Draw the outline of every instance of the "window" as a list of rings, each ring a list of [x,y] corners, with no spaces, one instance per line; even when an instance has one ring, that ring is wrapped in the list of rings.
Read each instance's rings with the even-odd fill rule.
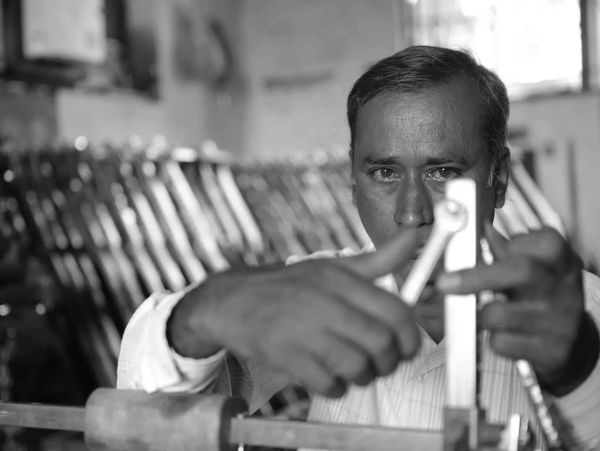
[[[547,91],[581,90],[582,86],[582,56],[579,1],[572,0],[403,0],[412,11],[412,39],[415,44],[441,45],[469,50],[483,64],[496,71],[506,84],[512,99]]]

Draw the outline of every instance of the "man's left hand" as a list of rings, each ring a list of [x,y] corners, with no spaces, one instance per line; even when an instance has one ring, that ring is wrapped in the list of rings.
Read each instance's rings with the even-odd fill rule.
[[[437,289],[444,293],[463,294],[491,290],[506,294],[509,302],[494,301],[484,306],[478,319],[480,327],[490,331],[490,345],[494,351],[506,357],[514,359],[526,359],[532,363],[542,387],[556,396],[561,396],[573,390],[583,382],[592,370],[598,358],[598,332],[592,320],[584,308],[584,303],[581,260],[557,231],[547,228],[527,234],[515,236],[509,241],[502,237],[488,224],[486,228],[486,234],[495,257],[494,264],[452,273],[441,274],[436,281]]]

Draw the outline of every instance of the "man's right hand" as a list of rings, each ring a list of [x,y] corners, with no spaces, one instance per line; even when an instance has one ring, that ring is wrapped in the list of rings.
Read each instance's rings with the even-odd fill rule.
[[[376,377],[390,374],[400,362],[416,355],[420,341],[420,335],[411,309],[393,295],[373,284],[375,278],[397,271],[411,258],[420,242],[415,231],[404,231],[379,251],[346,258],[307,260],[294,265],[236,270],[212,275],[201,285],[188,292],[178,303],[169,319],[167,335],[172,346],[181,355],[194,358],[204,358],[224,347],[237,355],[260,362],[273,369],[287,374],[310,390],[329,397],[342,396],[348,383],[366,385]]]

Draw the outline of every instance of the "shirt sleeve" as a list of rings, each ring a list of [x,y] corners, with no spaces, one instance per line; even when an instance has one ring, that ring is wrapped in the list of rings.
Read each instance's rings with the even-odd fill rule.
[[[226,352],[222,350],[206,359],[191,359],[178,355],[170,346],[166,337],[166,324],[173,308],[184,295],[186,291],[174,293],[157,293],[146,299],[133,315],[126,328],[122,340],[117,370],[117,389],[140,389],[148,392],[161,391],[196,392],[205,391],[212,387],[223,370]]]
[[[591,373],[583,384],[567,395],[555,399],[555,403],[562,417],[568,421],[571,430],[571,434],[577,443],[576,449],[596,449],[600,444],[600,358]],[[598,330],[600,331],[600,279],[592,274],[584,273],[584,284],[586,308],[592,318]]]
[[[291,381],[288,376],[271,370],[258,363],[233,356],[224,349],[205,359],[186,358],[175,352],[170,346],[166,337],[166,325],[172,310],[180,299],[185,295],[186,291],[174,293],[157,293],[148,298],[136,311],[130,320],[123,335],[117,371],[117,388],[143,390],[147,392],[217,392],[243,398],[249,404],[250,412],[258,410],[277,392],[285,387]]]

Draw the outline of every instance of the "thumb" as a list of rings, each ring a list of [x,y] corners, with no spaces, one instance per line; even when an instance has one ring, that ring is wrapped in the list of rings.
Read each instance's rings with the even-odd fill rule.
[[[399,269],[410,260],[421,243],[419,238],[417,229],[409,229],[402,232],[375,251],[351,257],[341,258],[339,262],[351,271],[364,278],[373,279],[380,277],[393,272]]]

